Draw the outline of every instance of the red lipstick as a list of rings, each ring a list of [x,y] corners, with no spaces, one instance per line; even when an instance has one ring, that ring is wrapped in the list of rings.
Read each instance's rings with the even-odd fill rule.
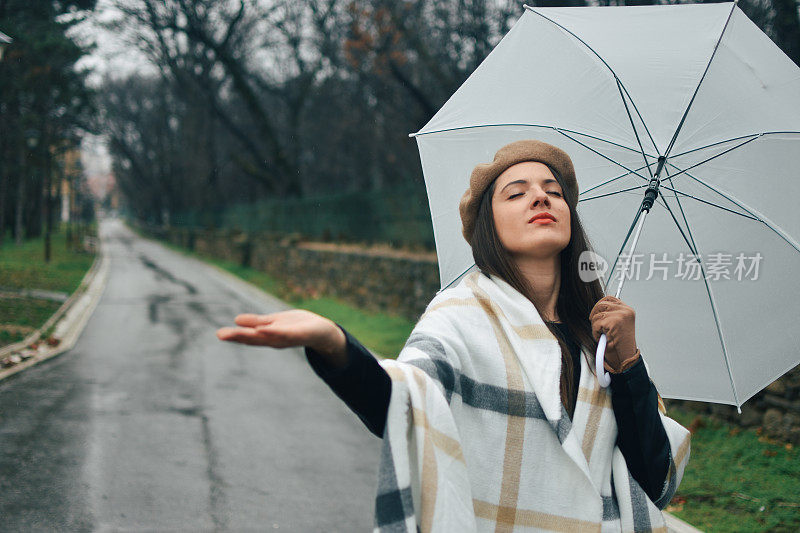
[[[535,215],[529,220],[529,223],[548,224],[556,221],[554,216],[547,212],[543,212]]]

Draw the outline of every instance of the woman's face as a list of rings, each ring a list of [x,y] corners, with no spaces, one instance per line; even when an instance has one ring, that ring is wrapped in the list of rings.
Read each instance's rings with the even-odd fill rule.
[[[541,259],[548,258],[558,254],[569,244],[571,233],[570,212],[561,187],[547,166],[538,162],[521,162],[510,167],[497,177],[492,200],[492,204],[495,227],[502,244],[511,255],[516,258],[527,257]],[[555,220],[546,219],[535,221],[534,216],[549,213]]]

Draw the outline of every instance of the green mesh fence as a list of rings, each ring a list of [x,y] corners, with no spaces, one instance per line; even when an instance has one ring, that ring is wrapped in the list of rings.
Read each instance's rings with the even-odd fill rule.
[[[183,227],[233,229],[249,232],[269,232],[301,235],[313,239],[357,242],[386,242],[395,244],[414,245],[434,249],[434,240],[427,198],[417,190],[401,189],[386,190],[346,193],[321,197],[312,197],[297,199],[264,200],[249,204],[235,205],[216,212],[185,212],[173,217],[171,221],[172,225]]]

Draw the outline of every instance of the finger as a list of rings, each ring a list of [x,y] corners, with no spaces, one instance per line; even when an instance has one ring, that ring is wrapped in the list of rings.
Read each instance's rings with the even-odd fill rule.
[[[599,341],[599,339],[602,334],[605,331],[603,325],[600,321],[596,319],[596,320],[592,322],[592,335],[595,341]]]
[[[259,325],[267,324],[273,321],[274,317],[270,314],[264,315],[246,313],[248,314],[241,314],[236,317],[235,322],[238,325],[244,327],[255,327]]]
[[[274,324],[269,324],[265,325],[258,325],[253,328],[255,332],[263,336],[276,338],[277,337],[284,337],[286,333],[286,328],[281,328]]]
[[[617,298],[613,297],[609,297],[610,298],[606,303],[607,308],[613,310],[631,310],[632,312],[632,307],[631,307],[621,300]]]
[[[604,315],[596,320],[592,323],[592,334],[595,340],[599,340],[601,335],[605,334],[607,338],[607,347],[613,347],[613,343],[615,336],[615,320],[607,315]]]
[[[598,315],[605,311],[605,305],[601,303],[597,303],[593,308],[590,313],[589,317],[590,321],[594,320]]]
[[[614,311],[602,309],[594,313],[594,314],[590,319],[591,324],[594,325],[599,321],[605,321]]]
[[[619,305],[615,302],[606,300],[607,296],[597,302],[590,313],[590,320],[594,314],[612,309],[613,309]]]
[[[613,297],[606,297],[598,301],[598,305],[601,305],[605,307],[611,308],[615,308],[625,304],[620,300]]]
[[[238,328],[228,327],[224,327],[218,329],[216,333],[217,337],[221,340],[226,340],[232,336]]]
[[[260,335],[253,328],[221,328],[217,333],[218,338],[225,341],[234,342],[251,345],[271,346],[270,340]]]
[[[232,327],[224,327],[217,330],[217,337],[221,340],[234,340],[247,336],[253,337],[256,333],[254,329],[250,328]]]

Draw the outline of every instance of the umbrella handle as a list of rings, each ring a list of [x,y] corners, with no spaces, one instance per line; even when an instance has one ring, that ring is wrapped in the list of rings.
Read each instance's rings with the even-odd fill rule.
[[[611,381],[610,376],[605,370],[603,362],[607,341],[606,333],[603,333],[598,342],[596,357],[596,374],[601,387],[608,387]]]

